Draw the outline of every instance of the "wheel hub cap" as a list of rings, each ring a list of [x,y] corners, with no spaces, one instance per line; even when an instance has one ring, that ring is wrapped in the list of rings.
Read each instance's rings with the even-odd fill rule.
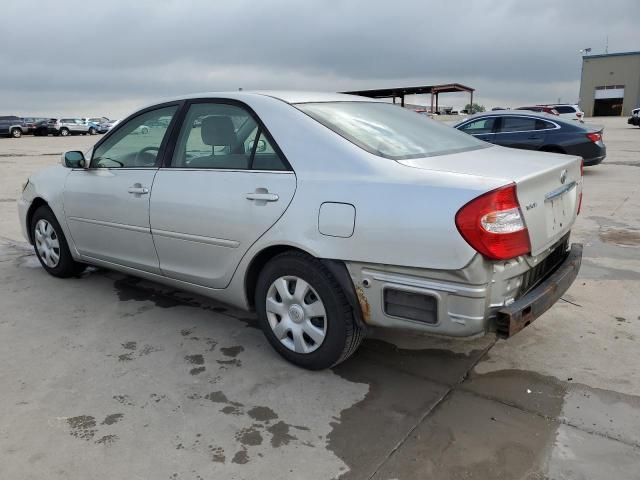
[[[36,249],[40,259],[47,267],[54,268],[59,264],[60,258],[60,246],[57,234],[52,225],[46,219],[40,219],[36,224],[34,230],[34,237]]]
[[[300,323],[304,320],[304,311],[300,305],[296,304],[295,304],[290,307],[288,312],[290,317],[292,321],[299,324]]]
[[[288,349],[301,354],[311,353],[321,346],[326,336],[327,330],[327,321],[325,307],[317,292],[304,280],[295,276],[285,276],[275,280],[267,291],[266,306],[267,318],[274,335]]]

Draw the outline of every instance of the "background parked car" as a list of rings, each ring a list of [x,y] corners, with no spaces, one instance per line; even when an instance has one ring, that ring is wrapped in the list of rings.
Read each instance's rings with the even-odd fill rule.
[[[488,142],[508,147],[531,150],[536,150],[582,156],[585,166],[597,165],[606,157],[606,149],[601,136],[604,128],[562,119],[558,116],[513,110],[509,111],[482,113],[472,116],[453,126],[458,129]]]
[[[631,125],[640,126],[640,108],[637,108],[632,110],[631,115],[628,120],[627,123]]]
[[[514,110],[526,110],[535,112],[544,113],[555,115],[559,115],[559,112],[554,108],[550,106],[536,105],[534,106],[530,106],[518,107]]]
[[[81,118],[61,118],[54,123],[53,128],[53,135],[67,136],[75,134],[81,134],[86,135],[92,127]]]
[[[20,138],[22,135],[27,133],[28,129],[25,124],[23,118],[15,116],[0,116],[0,136],[9,136],[13,138]]]
[[[36,126],[37,128],[38,123],[42,121],[46,121],[47,119],[43,117],[25,117],[24,120],[24,124],[27,129],[28,130],[24,133],[31,134],[35,134]]]
[[[57,119],[53,118],[44,119],[37,122],[34,126],[33,135],[36,136],[48,136],[49,134],[53,134],[57,133],[55,126]]]
[[[106,133],[118,123],[118,120],[109,120],[109,121],[99,124],[98,129],[98,133]]]
[[[548,105],[539,105],[542,107],[548,107],[556,110],[559,116],[568,119],[582,121],[584,117],[584,113],[577,104],[550,104]]]

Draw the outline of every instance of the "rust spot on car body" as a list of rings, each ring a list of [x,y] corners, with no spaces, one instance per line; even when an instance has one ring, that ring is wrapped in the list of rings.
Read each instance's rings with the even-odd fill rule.
[[[362,318],[365,323],[369,323],[370,319],[371,312],[370,310],[370,306],[366,297],[366,294],[361,286],[356,286],[356,292],[358,300],[361,310]]]

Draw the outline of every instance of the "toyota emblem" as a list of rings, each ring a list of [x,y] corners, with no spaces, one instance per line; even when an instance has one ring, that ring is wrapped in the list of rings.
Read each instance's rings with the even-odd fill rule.
[[[560,179],[561,184],[564,184],[566,180],[568,171],[566,169],[561,172]]]

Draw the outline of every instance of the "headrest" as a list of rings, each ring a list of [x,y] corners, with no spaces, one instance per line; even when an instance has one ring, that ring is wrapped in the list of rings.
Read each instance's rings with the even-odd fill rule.
[[[230,117],[224,116],[209,116],[202,119],[201,130],[201,134],[202,140],[205,144],[215,146],[215,145],[234,146],[237,142],[237,137],[235,133],[233,123]]]

